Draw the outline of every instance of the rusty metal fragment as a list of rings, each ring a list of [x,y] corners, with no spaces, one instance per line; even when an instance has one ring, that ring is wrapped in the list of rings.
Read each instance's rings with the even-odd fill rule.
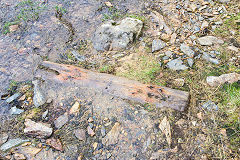
[[[143,104],[148,103],[156,105],[156,107],[167,107],[181,111],[183,111],[188,104],[189,98],[189,93],[187,92],[154,85],[143,84],[139,82],[116,76],[102,73],[98,73],[80,68],[75,66],[55,63],[47,61],[45,61],[41,64],[44,69],[48,71],[53,71],[51,72],[55,74],[44,74],[44,79],[48,79],[56,81],[58,83],[73,83],[77,86],[82,87],[87,87],[92,88],[105,93],[125,99],[131,100],[139,102]]]

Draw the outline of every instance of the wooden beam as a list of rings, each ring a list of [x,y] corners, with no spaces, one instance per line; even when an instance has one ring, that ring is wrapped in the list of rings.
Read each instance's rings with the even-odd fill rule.
[[[92,88],[105,93],[125,99],[131,100],[139,102],[143,104],[147,103],[156,105],[156,107],[168,107],[176,110],[183,111],[188,104],[189,100],[189,93],[184,91],[177,90],[165,87],[157,86],[158,85],[143,84],[139,82],[116,76],[102,73],[99,73],[77,67],[72,65],[60,64],[47,61],[42,62],[42,68],[49,72],[53,72],[54,74],[49,75],[45,74],[45,79],[49,79],[57,81],[59,83],[73,83],[78,86],[87,87]]]

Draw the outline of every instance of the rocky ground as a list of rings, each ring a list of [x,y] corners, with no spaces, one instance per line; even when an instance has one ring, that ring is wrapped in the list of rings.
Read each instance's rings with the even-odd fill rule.
[[[31,159],[64,159],[68,160],[93,159],[218,159],[240,159],[240,109],[240,4],[238,0],[182,0],[178,1],[168,0],[114,0],[108,1],[86,0],[36,0],[0,0],[0,7],[0,114],[0,159],[14,159],[18,160]],[[143,103],[104,92],[94,83],[87,86],[80,82],[81,73],[63,75],[59,72],[42,66],[42,61],[48,61],[80,67],[96,72],[105,73],[129,79],[138,81],[142,83],[163,86],[183,91],[190,94],[189,102],[184,111],[161,107],[148,103]],[[113,84],[107,84],[108,88]]]

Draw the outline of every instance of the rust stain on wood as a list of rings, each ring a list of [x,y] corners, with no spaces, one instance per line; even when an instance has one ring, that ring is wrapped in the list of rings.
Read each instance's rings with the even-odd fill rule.
[[[187,92],[159,86],[155,85],[148,85],[124,78],[102,73],[98,73],[83,69],[75,66],[62,64],[53,63],[53,62],[44,61],[42,64],[43,66],[56,71],[60,74],[49,76],[44,77],[50,79],[54,79],[58,81],[58,83],[71,83],[73,82],[77,85],[84,87],[88,87],[96,89],[108,94],[122,98],[131,100],[136,101],[142,103],[148,103],[156,105],[156,107],[169,107],[181,111],[183,111],[188,104],[189,98],[189,93]]]

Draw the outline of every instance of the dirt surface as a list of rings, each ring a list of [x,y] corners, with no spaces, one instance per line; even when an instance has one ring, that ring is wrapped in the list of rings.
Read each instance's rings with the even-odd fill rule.
[[[240,73],[240,59],[239,4],[237,0],[222,4],[222,0],[203,0],[191,1],[156,0],[152,1],[138,0],[101,1],[97,0],[48,0],[30,1],[0,0],[0,112],[0,148],[11,140],[18,138],[30,141],[10,147],[6,152],[0,151],[0,159],[28,159],[45,160],[64,159],[68,160],[95,159],[125,159],[134,160],[157,159],[200,159],[204,160],[213,159],[239,159],[239,134],[240,124],[239,120],[240,92],[239,81],[231,84],[225,84],[212,87],[207,84],[206,80],[207,76],[218,76],[232,72]],[[78,81],[71,81],[71,77],[67,77],[70,83],[65,83],[55,80],[53,75],[60,75],[57,71],[45,67],[41,65],[43,61],[48,61],[76,66],[93,71],[124,77],[146,84],[158,85],[184,91],[190,94],[189,103],[183,112],[167,108],[159,108],[151,104],[141,104],[133,100],[129,100],[112,95],[102,91],[93,86],[85,87]],[[115,21],[114,24],[126,17],[136,18],[144,22],[144,27],[139,38],[123,50],[98,52],[94,49],[91,39],[97,27],[109,20]],[[30,135],[24,132],[26,119],[30,119],[37,123],[43,123],[53,129],[51,136],[46,138],[36,138],[38,132],[34,132]],[[167,63],[177,59],[182,61],[180,65],[185,65],[186,70],[172,70]],[[217,37],[213,44],[207,46],[199,43],[198,37],[213,36]],[[161,49],[152,52],[153,44],[153,40],[161,40]],[[7,102],[16,92],[21,94],[11,102]],[[14,107],[20,110],[18,115],[11,114]],[[44,102],[37,109],[35,100]],[[33,80],[40,82],[38,87],[34,86]],[[206,59],[206,53],[211,57]],[[190,47],[184,48],[183,44]]]

